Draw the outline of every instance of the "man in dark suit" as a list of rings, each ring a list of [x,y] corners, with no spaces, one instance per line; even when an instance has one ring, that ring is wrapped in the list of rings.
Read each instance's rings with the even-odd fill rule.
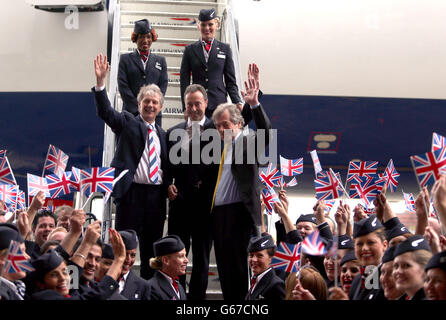
[[[200,154],[207,142],[200,141],[198,132],[211,128],[215,128],[213,122],[204,115],[208,101],[205,89],[201,85],[191,84],[185,91],[187,121],[181,123],[167,130],[169,155],[173,147],[181,145],[178,151],[186,155],[186,161],[177,163],[169,160],[169,173],[173,183],[168,187],[169,200],[169,212],[168,233],[178,235],[184,244],[188,255],[192,238],[193,265],[188,296],[189,300],[204,300],[208,282],[209,257],[211,245],[210,224],[210,213],[213,188],[217,175],[210,170],[210,166],[203,163]],[[198,153],[199,161],[193,164],[193,151]],[[180,282],[185,289],[185,275],[180,277]],[[170,160],[174,159],[175,154],[171,154]]]
[[[170,235],[160,239],[153,244],[155,257],[150,259],[150,263],[151,267],[157,270],[154,276],[148,282],[150,294],[150,300],[187,300],[185,291],[181,284],[178,281],[178,277],[185,274],[188,261],[185,248],[183,243],[179,237],[175,235]]]
[[[243,118],[238,108],[232,104],[222,104],[213,112],[213,119],[219,134],[225,145],[220,163],[213,199],[213,228],[214,244],[219,276],[224,298],[243,300],[247,291],[248,285],[247,248],[251,235],[260,235],[261,215],[260,196],[261,186],[258,175],[258,155],[262,155],[268,145],[271,126],[270,122],[258,100],[259,87],[255,81],[251,80],[249,86],[245,83],[247,93],[242,92],[244,101],[250,105],[253,118],[256,124],[257,132],[252,132],[246,136],[242,134]],[[260,139],[259,133],[263,129],[265,140]]]
[[[149,51],[151,44],[157,40],[158,36],[155,30],[147,19],[135,21],[134,30],[131,36],[131,41],[137,44],[137,49],[133,52],[121,55],[120,58],[118,73],[118,87],[123,103],[123,109],[137,116],[138,114],[138,107],[137,96],[141,87],[152,83],[157,85],[165,96],[168,83],[168,77],[166,61],[165,57],[154,54]],[[156,123],[161,127],[161,112],[156,116]]]
[[[247,300],[259,300],[263,299],[272,300],[283,300],[285,297],[285,283],[275,272],[270,266],[273,257],[277,248],[271,236],[266,233],[261,236],[251,238],[248,247],[248,262],[252,272],[251,285],[245,298]]]
[[[105,90],[105,78],[109,69],[109,65],[105,57],[99,54],[95,61],[95,72],[98,84],[92,89],[94,93],[98,116],[106,122],[118,137],[116,151],[110,166],[115,167],[115,177],[126,169],[130,170],[114,186],[113,194],[116,204],[116,219],[115,224],[117,230],[131,229],[136,231],[139,239],[141,264],[141,277],[148,280],[155,272],[149,268],[148,259],[153,256],[153,242],[162,237],[164,222],[166,215],[166,204],[167,188],[165,176],[168,170],[167,159],[166,133],[161,127],[155,124],[155,118],[161,110],[163,102],[163,95],[157,86],[153,84],[142,87],[138,96],[139,115],[135,116],[127,111],[120,113],[112,108]]]
[[[242,104],[237,84],[232,56],[232,52],[230,46],[215,39],[215,32],[219,23],[215,9],[201,9],[198,18],[198,28],[201,34],[200,40],[186,47],[183,56],[180,71],[180,81],[183,110],[185,109],[184,94],[187,87],[191,82],[190,76],[192,72],[192,83],[199,84],[205,88],[208,94],[209,103],[206,112],[206,116],[210,118],[214,110],[219,104],[227,102],[228,93],[233,104]]]

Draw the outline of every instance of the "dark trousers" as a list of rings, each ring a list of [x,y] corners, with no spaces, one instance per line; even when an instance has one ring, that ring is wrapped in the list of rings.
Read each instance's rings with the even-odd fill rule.
[[[186,251],[188,255],[191,245],[192,238],[192,270],[188,294],[188,300],[204,300],[206,296],[206,292],[208,284],[209,258],[212,241],[210,231],[210,215],[209,208],[204,203],[203,199],[193,196],[189,196],[185,198],[180,196],[173,201],[169,202],[168,234],[179,236],[185,245]],[[186,276],[180,276],[180,282],[185,289]]]
[[[213,207],[213,234],[214,246],[219,277],[224,299],[227,300],[244,300],[249,287],[249,281],[247,257],[247,249],[250,238],[253,233],[252,220],[243,203],[240,202],[232,204]]]
[[[141,262],[140,269],[140,274],[143,279],[150,279],[153,275],[155,271],[149,267],[149,259],[154,257],[153,248],[153,243],[162,237],[163,233],[164,223],[166,216],[166,200],[162,185],[149,185],[132,183],[132,184],[125,196],[117,202],[116,211],[116,217],[115,226],[118,231],[129,229],[135,230],[137,234],[139,241],[140,258]]]

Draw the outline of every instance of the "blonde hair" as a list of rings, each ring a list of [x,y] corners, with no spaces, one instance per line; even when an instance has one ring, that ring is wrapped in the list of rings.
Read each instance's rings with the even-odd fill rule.
[[[413,251],[413,258],[415,261],[417,263],[424,268],[427,264],[427,263],[431,258],[433,256],[432,252],[422,249],[420,250]]]
[[[161,269],[163,265],[161,257],[153,257],[155,258],[150,258],[149,263],[151,268],[155,270],[159,270]]]

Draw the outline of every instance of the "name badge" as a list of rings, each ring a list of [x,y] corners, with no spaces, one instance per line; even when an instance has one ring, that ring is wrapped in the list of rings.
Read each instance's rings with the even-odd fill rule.
[[[227,57],[223,54],[217,54],[217,58],[225,59]]]
[[[158,63],[160,62],[156,62],[155,68],[160,69],[158,70],[162,70],[162,68],[160,64]]]

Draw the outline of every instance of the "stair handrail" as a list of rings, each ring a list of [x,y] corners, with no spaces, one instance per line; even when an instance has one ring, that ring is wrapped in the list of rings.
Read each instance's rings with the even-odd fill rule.
[[[241,70],[239,48],[239,40],[238,23],[235,18],[234,13],[232,7],[232,0],[226,0],[226,4],[222,16],[222,24],[221,37],[222,41],[228,43],[232,49],[232,53],[234,65],[237,84],[239,91],[239,95],[241,96],[240,92],[243,84],[243,80]]]

